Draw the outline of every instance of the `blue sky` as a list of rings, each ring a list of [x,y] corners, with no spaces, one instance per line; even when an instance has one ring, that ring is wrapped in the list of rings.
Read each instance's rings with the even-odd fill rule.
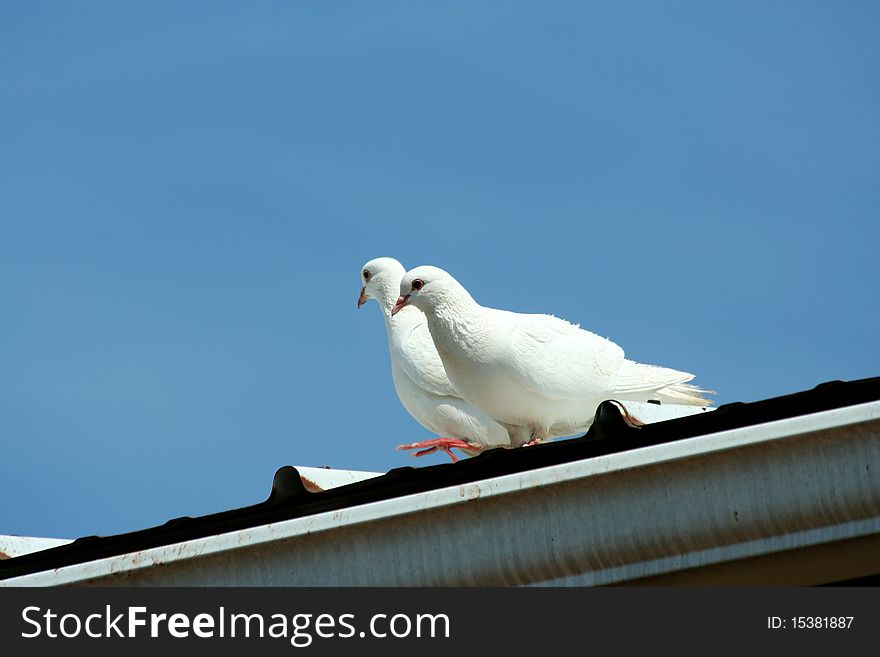
[[[356,309],[361,264],[388,254],[407,265],[434,264],[451,271],[483,305],[559,315],[615,340],[636,360],[690,370],[724,402],[757,400],[810,388],[824,381],[880,375],[880,215],[880,7],[871,2],[383,2],[126,2],[4,2],[0,7],[0,478],[0,533],[68,537],[116,533],[262,501],[278,466],[293,464],[372,470],[446,462],[441,454],[416,461],[393,446],[430,437],[399,405],[391,381],[383,326],[376,304]]]

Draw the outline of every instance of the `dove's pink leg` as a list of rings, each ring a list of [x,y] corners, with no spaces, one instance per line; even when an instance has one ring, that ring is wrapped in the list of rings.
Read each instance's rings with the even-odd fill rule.
[[[422,450],[416,452],[414,456],[419,457],[436,452],[438,449],[446,452],[455,463],[459,460],[451,450],[452,448],[465,449],[478,451],[482,448],[480,446],[471,444],[466,441],[459,439],[444,437],[409,444],[399,445],[396,449],[403,450]]]
[[[521,446],[533,446],[541,443],[545,440],[546,436],[546,432],[539,433],[537,430],[533,430],[530,435],[530,440]]]

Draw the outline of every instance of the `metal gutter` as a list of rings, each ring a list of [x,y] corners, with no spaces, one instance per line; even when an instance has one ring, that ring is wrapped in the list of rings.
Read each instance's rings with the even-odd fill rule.
[[[672,574],[745,559],[880,535],[880,401],[874,401],[417,493],[1,580],[3,586],[112,585],[491,585],[610,584]],[[807,585],[839,577],[839,573],[819,568],[808,573]],[[876,561],[859,566],[880,572],[880,551]]]

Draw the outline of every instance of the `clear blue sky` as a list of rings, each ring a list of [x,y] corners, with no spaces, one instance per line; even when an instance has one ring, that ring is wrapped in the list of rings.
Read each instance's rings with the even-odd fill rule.
[[[0,494],[0,533],[71,537],[115,533],[251,504],[266,498],[275,469],[287,463],[369,470],[447,462],[442,454],[416,461],[393,446],[430,437],[399,405],[391,382],[383,324],[375,304],[356,310],[360,265],[377,256],[392,255],[409,267],[431,263],[448,269],[486,306],[559,315],[617,341],[633,359],[691,371],[724,402],[757,400],[810,388],[823,381],[880,375],[880,6],[871,2],[128,2],[3,2],[0,6]]]

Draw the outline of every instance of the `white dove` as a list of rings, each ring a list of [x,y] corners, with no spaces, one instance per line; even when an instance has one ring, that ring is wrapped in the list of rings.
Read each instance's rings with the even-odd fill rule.
[[[398,315],[412,305],[424,312],[433,341],[451,383],[463,399],[504,425],[526,427],[529,445],[549,438],[583,432],[592,422],[597,407],[603,400],[640,401],[659,400],[667,403],[705,405],[711,403],[702,396],[710,391],[686,383],[694,378],[693,374],[626,360],[621,346],[552,315],[522,314],[480,306],[450,274],[436,267],[421,266],[407,272],[400,283],[400,296],[391,311],[392,326]]]
[[[417,449],[416,456],[423,456],[439,449],[444,451],[455,461],[459,460],[450,449],[457,448],[472,456],[487,447],[511,447],[511,439],[506,428],[461,399],[449,381],[428,330],[425,315],[415,308],[404,308],[391,322],[391,310],[398,293],[405,268],[394,258],[377,258],[366,263],[360,272],[363,283],[358,302],[359,308],[370,299],[376,299],[384,317],[389,347],[393,380],[399,399],[405,408],[422,426],[443,437],[400,446],[397,449]]]

